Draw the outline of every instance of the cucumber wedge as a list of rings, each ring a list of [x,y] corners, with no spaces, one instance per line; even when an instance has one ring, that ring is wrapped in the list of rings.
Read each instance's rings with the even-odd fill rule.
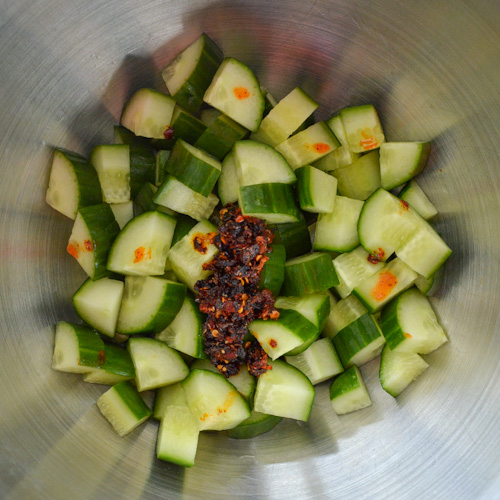
[[[128,201],[128,202],[116,204],[110,204],[110,208],[111,208],[120,229],[121,230],[134,216],[133,201]]]
[[[282,417],[278,417],[273,415],[269,415],[252,410],[251,416],[235,427],[228,430],[228,437],[235,439],[247,439],[252,438],[270,431],[280,422],[282,421]]]
[[[174,134],[172,140],[180,139],[190,144],[194,144],[202,135],[206,131],[207,127],[204,123],[188,111],[177,104],[174,109],[171,122],[171,127],[173,128]]]
[[[331,303],[331,310],[327,321],[323,330],[323,336],[330,338],[334,338],[340,331],[368,312],[367,310],[355,296],[350,295],[336,303]]]
[[[104,345],[105,357],[105,362],[101,366],[83,374],[83,378],[84,382],[97,384],[114,385],[125,380],[130,380],[135,378],[135,370],[129,353],[124,348],[113,345]]]
[[[279,294],[284,280],[284,268],[286,260],[286,252],[284,246],[279,244],[273,244],[272,247],[271,252],[267,254],[268,258],[261,271],[260,275],[259,288],[262,289],[267,289],[271,291],[276,298]]]
[[[387,344],[382,352],[379,374],[381,384],[384,390],[394,397],[397,397],[404,389],[427,369],[429,365],[417,354],[408,352],[402,352],[392,351]]]
[[[282,244],[285,248],[287,258],[289,259],[309,253],[311,250],[311,239],[307,223],[302,212],[299,212],[299,220],[296,222],[272,225],[275,234],[274,243]]]
[[[169,406],[182,406],[187,407],[187,402],[182,384],[182,382],[178,382],[173,384],[156,389],[155,394],[155,399],[152,417],[157,420],[161,420]]]
[[[358,106],[345,108],[340,111],[340,115],[345,131],[350,150],[355,153],[362,153],[379,148],[385,139],[381,124],[376,109],[371,105]]]
[[[336,198],[337,184],[337,180],[333,177],[310,165],[307,165],[296,170],[298,181],[297,187],[299,199],[299,203],[302,210],[309,212],[323,214],[328,214],[333,212]]]
[[[126,275],[137,276],[160,275],[164,273],[166,259],[171,243],[176,222],[174,218],[166,214],[156,211],[144,213],[130,221],[120,233],[112,245],[107,262],[107,270]]]
[[[210,84],[213,77],[223,59],[223,55],[220,49],[204,32],[200,37],[180,53],[162,72],[162,76],[170,93],[178,103],[192,113],[197,112],[203,101],[203,95]]]
[[[358,367],[353,366],[347,370],[336,378],[330,387],[330,400],[334,410],[337,415],[341,415],[356,411],[371,406],[372,403]]]
[[[265,104],[263,96],[258,82],[250,68],[234,58],[226,58],[219,67],[210,85],[206,91],[203,100],[208,104],[225,114],[238,123],[251,131],[256,132],[262,120]]]
[[[149,418],[152,413],[130,381],[124,381],[115,385],[97,399],[97,405],[103,416],[107,419],[119,436],[123,437],[131,432]]]
[[[321,331],[330,313],[330,305],[329,294],[326,292],[319,292],[306,295],[299,297],[277,297],[274,306],[279,309],[289,309],[298,312],[316,326]]]
[[[413,178],[402,188],[398,195],[399,198],[407,202],[420,216],[426,220],[428,220],[436,216],[438,212],[437,210],[421,188]]]
[[[72,219],[76,217],[78,210],[86,206],[96,205],[102,203],[102,194],[98,176],[93,166],[83,157],[75,153],[60,149],[56,149],[54,153],[51,170],[48,189],[46,195],[46,201],[50,206],[64,215]]]
[[[315,395],[315,391],[313,386],[305,374],[296,368],[282,361],[276,360],[269,364],[273,367],[259,377],[254,402],[254,410],[262,413],[304,421],[308,420],[312,407]]]
[[[221,167],[221,171],[217,185],[217,191],[221,204],[224,206],[230,203],[235,203],[238,201],[239,191],[239,183],[236,171],[233,154],[229,152],[222,162]]]
[[[235,427],[252,415],[247,403],[243,397],[222,374],[204,370],[194,369],[182,383],[185,393],[188,406],[197,421],[200,430],[223,430]]]

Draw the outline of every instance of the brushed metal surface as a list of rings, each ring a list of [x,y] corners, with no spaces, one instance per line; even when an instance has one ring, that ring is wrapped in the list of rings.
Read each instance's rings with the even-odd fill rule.
[[[499,375],[500,120],[500,4],[493,0],[423,0],[412,2],[389,0],[263,0],[233,1],[90,0],[0,0],[0,341],[0,497],[10,499],[97,499],[210,498],[225,499],[436,498],[500,498]],[[434,152],[420,181],[440,212],[438,228],[455,252],[447,265],[444,287],[432,301],[449,335],[450,343],[428,357],[429,370],[395,401],[380,388],[377,377],[378,361],[362,367],[374,406],[351,415],[336,417],[330,409],[325,384],[319,388],[310,423],[283,422],[271,433],[249,441],[236,441],[210,432],[201,436],[196,466],[188,471],[153,458],[157,427],[153,422],[121,440],[100,416],[94,402],[106,388],[83,383],[79,377],[50,370],[54,322],[75,319],[69,298],[85,276],[64,250],[72,223],[43,203],[53,144],[86,154],[99,142],[109,142],[125,99],[139,86],[160,85],[159,69],[203,30],[213,37],[226,52],[248,63],[278,99],[299,83],[321,102],[321,118],[346,105],[370,102],[378,107],[389,140],[432,140]]]

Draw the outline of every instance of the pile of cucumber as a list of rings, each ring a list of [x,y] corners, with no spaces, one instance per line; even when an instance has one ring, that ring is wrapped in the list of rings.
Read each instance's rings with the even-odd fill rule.
[[[429,366],[422,357],[448,341],[427,298],[438,288],[443,264],[452,251],[427,221],[438,212],[413,178],[423,170],[431,150],[428,142],[387,142],[375,107],[366,105],[344,108],[327,121],[314,122],[313,114],[319,105],[299,87],[277,102],[260,84],[249,67],[234,58],[225,58],[217,45],[204,33],[165,68],[162,74],[170,95],[150,89],[139,89],[127,103],[115,132],[115,143],[96,146],[89,158],[58,148],[54,153],[46,203],[75,222],[66,248],[89,276],[73,296],[74,308],[84,325],[61,322],[56,326],[53,369],[83,375],[83,381],[111,386],[97,401],[98,408],[122,437],[152,416],[160,421],[157,446],[157,457],[186,466],[193,466],[200,430],[227,430],[231,438],[249,438],[270,430],[284,417],[307,421],[315,396],[315,385],[331,379],[330,400],[337,415],[365,408],[372,403],[358,367],[380,356],[380,380],[383,388],[395,398]],[[195,301],[194,285],[211,274],[202,267],[219,251],[212,243],[219,208],[229,203],[238,203],[243,214],[264,219],[275,231],[272,250],[262,272],[260,286],[272,290],[280,317],[276,320],[255,320],[247,328],[267,353],[272,367],[256,380],[243,365],[238,374],[227,379],[205,358],[202,331],[204,319]],[[156,390],[154,410],[148,407],[139,393]],[[397,196],[390,191],[402,187]]]

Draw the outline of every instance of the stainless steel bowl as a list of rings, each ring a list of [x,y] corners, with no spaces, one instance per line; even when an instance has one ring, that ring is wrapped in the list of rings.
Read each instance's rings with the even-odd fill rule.
[[[389,0],[249,0],[233,1],[171,0],[88,0],[0,1],[0,292],[1,304],[0,327],[0,497],[9,499],[292,498],[500,498],[499,370],[500,98],[500,4],[494,0],[423,0],[412,2]],[[283,422],[273,432],[245,442],[209,433],[201,437],[196,466],[188,471],[153,458],[157,425],[150,423],[123,440],[115,435],[93,404],[105,387],[84,384],[79,377],[50,370],[54,323],[60,319],[75,319],[69,298],[85,276],[64,250],[72,223],[44,204],[52,146],[57,145],[88,154],[94,144],[109,142],[125,99],[139,86],[161,85],[158,70],[203,30],[213,37],[227,53],[248,63],[278,99],[298,83],[321,101],[321,118],[348,104],[374,103],[379,109],[388,139],[395,140],[432,140],[433,152],[421,182],[440,212],[438,228],[455,251],[446,268],[444,287],[432,301],[449,335],[450,343],[428,357],[430,369],[395,401],[381,389],[377,381],[378,361],[362,367],[374,402],[371,408],[339,418],[332,414],[325,387],[320,387],[310,423]]]

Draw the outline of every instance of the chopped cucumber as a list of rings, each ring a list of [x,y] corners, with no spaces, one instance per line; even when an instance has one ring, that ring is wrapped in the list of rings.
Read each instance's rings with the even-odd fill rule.
[[[62,321],[57,324],[56,329],[52,366],[54,370],[71,373],[86,373],[102,365],[105,361],[105,354],[104,345],[98,333],[87,328]]]
[[[135,378],[135,370],[129,353],[124,348],[112,345],[104,345],[105,357],[105,362],[99,368],[95,368],[90,371],[83,374],[83,378],[84,382],[98,384],[113,385],[126,380],[130,380]]]
[[[381,185],[385,190],[390,190],[405,183],[420,173],[425,166],[430,153],[431,147],[429,142],[386,142],[380,146],[380,167]]]
[[[274,306],[279,309],[291,309],[301,314],[317,327],[321,331],[330,313],[330,302],[328,292],[320,292],[306,295],[299,297],[277,297]]]
[[[221,172],[221,165],[219,161],[205,152],[189,144],[181,139],[178,139],[164,168],[179,181],[189,188],[205,197],[209,195],[214,187]]]
[[[178,382],[173,384],[156,389],[155,394],[155,400],[152,417],[157,420],[161,420],[165,413],[166,409],[170,406],[182,406],[187,407],[187,402],[182,384],[182,382]]]
[[[138,136],[156,139],[164,139],[164,133],[170,125],[175,105],[175,101],[171,97],[151,89],[144,88],[137,91],[131,98],[124,108],[121,118],[121,124]]]
[[[130,221],[118,235],[111,248],[107,262],[107,270],[126,275],[137,276],[154,275],[160,275],[164,273],[166,259],[169,251],[176,222],[174,218],[166,214],[156,211],[144,213]]]
[[[135,337],[128,339],[127,348],[130,354],[135,368],[137,388],[140,392],[172,384],[184,380],[189,373],[189,369],[178,352],[168,346],[164,343],[150,338],[142,337]]]
[[[154,211],[158,211],[175,217],[177,214],[172,210],[163,206],[156,204],[154,200],[157,190],[156,186],[148,182],[146,182],[139,191],[136,196],[133,202],[134,209],[134,213],[135,217],[139,216],[145,212]]]
[[[207,127],[203,122],[177,104],[174,109],[171,122],[171,127],[173,128],[174,134],[173,138],[180,139],[190,144],[194,144],[202,135],[206,131]]]
[[[282,420],[282,417],[266,414],[252,410],[251,416],[234,428],[228,430],[228,437],[235,439],[247,439],[252,438],[270,431]]]
[[[127,201],[129,202],[114,204],[110,204],[110,208],[111,208],[120,229],[121,230],[134,216],[133,201]]]
[[[233,147],[233,155],[236,172],[240,186],[248,186],[258,184],[272,183],[291,184],[297,180],[296,176],[282,155],[270,146],[254,141],[247,140],[236,142]]]
[[[200,37],[180,53],[162,72],[162,76],[170,93],[176,101],[192,113],[196,112],[200,107],[203,101],[203,95],[210,84],[212,79],[223,59],[223,55],[220,49],[204,32]]]
[[[206,91],[203,100],[208,104],[222,112],[241,125],[255,133],[258,129],[262,119],[265,105],[263,96],[258,82],[250,68],[234,58],[226,58],[219,67],[210,85]]]
[[[285,248],[287,258],[290,259],[311,252],[311,240],[307,223],[302,212],[299,212],[299,220],[296,222],[272,225],[275,231],[274,243],[282,244]]]
[[[271,109],[262,121],[258,130],[252,137],[253,140],[259,141],[274,147],[283,142],[298,129],[305,120],[320,106],[300,88],[298,87],[293,90]]]
[[[322,333],[325,337],[334,338],[338,333],[340,331],[363,315],[368,312],[367,310],[355,296],[351,295],[337,302],[332,304],[332,297],[330,297],[331,301],[331,311]]]
[[[283,285],[283,292],[285,295],[298,296],[328,290],[339,283],[333,265],[331,257],[327,253],[316,252],[289,260],[285,263],[285,277]]]
[[[97,401],[97,405],[102,414],[110,423],[119,436],[123,437],[131,432],[150,417],[152,413],[130,381],[124,381],[115,385],[99,397]]]
[[[363,205],[362,201],[349,198],[342,196],[335,196],[334,208],[331,213],[323,213],[318,216],[313,244],[313,250],[336,252],[349,252],[354,249],[359,245],[359,241],[357,227],[359,218]]]
[[[181,308],[171,323],[162,331],[158,333],[155,338],[165,342],[171,347],[183,353],[196,358],[205,358],[203,338],[203,324],[205,319],[194,299],[190,295],[186,295]]]
[[[313,386],[305,374],[296,368],[282,361],[277,360],[270,363],[272,369],[268,370],[259,377],[254,402],[254,410],[262,413],[304,421],[308,420],[312,407],[315,395],[315,391]]]
[[[355,153],[362,153],[379,148],[381,143],[385,142],[385,138],[377,112],[372,104],[345,108],[340,111],[340,115],[345,131],[350,150]]]
[[[238,202],[239,190],[239,185],[233,154],[229,152],[222,162],[221,167],[221,171],[217,185],[217,192],[222,205],[224,206],[230,203],[234,203]]]
[[[223,430],[235,427],[248,418],[251,413],[247,403],[243,397],[222,374],[204,370],[194,369],[182,383],[185,393],[188,406],[197,421],[200,430]]]
[[[394,397],[396,397],[412,382],[426,370],[429,366],[418,354],[409,352],[402,352],[392,351],[387,344],[382,352],[379,374],[381,384],[384,390]]]
[[[432,307],[427,298],[417,288],[411,288],[399,296],[382,311],[380,322],[383,332],[390,349],[401,352],[409,352],[423,354],[428,354],[447,342],[447,337],[442,327],[439,323]]]
[[[285,247],[280,244],[273,244],[271,248],[271,252],[267,254],[268,259],[265,263],[260,273],[259,289],[267,289],[271,291],[275,297],[277,297],[281,289],[284,279],[284,268],[286,260],[286,254]]]
[[[186,292],[186,285],[161,278],[149,276],[126,276],[125,281],[125,288],[116,328],[118,332],[129,335],[140,333],[159,332],[163,330],[172,322],[182,306]]]
[[[308,164],[313,163],[340,146],[340,143],[331,130],[324,122],[319,122],[312,125],[306,129],[294,135],[285,141],[276,146],[276,150],[283,154],[288,163],[294,170]]]
[[[358,367],[354,365],[335,379],[330,388],[330,400],[334,410],[337,415],[341,415],[356,411],[371,406],[372,403]]]
[[[98,175],[102,191],[104,201],[110,203],[124,203],[130,200],[130,149],[128,145],[116,144],[112,145],[100,145],[95,147],[91,153],[90,162],[94,167]]]
[[[94,281],[90,279],[86,280],[73,296],[73,304],[77,313],[83,321],[100,332],[110,337],[114,337],[123,293],[124,286],[123,282],[116,280],[107,278],[104,278]]]
[[[244,215],[256,217],[263,219],[270,223],[287,223],[299,221],[299,210],[294,198],[292,186],[286,184],[272,183],[265,184],[257,184],[240,187],[239,194],[239,204]]]
[[[306,350],[299,354],[294,356],[290,355],[285,356],[286,362],[297,368],[307,376],[313,385],[315,385],[327,380],[344,371],[344,369],[331,340],[327,338],[321,338],[310,345]]]
[[[154,185],[158,187],[162,185],[165,181],[168,175],[166,169],[166,165],[170,156],[171,152],[170,150],[159,150],[156,159],[156,168]]]
[[[184,214],[198,221],[210,217],[219,200],[212,192],[206,197],[189,188],[172,176],[168,175],[165,179],[164,183],[159,188],[154,200],[158,204],[180,213]]]
[[[395,258],[374,274],[367,278],[354,288],[352,293],[357,297],[370,312],[377,312],[386,304],[395,297],[407,289],[414,283],[417,278],[417,274],[400,259]]]
[[[399,198],[407,202],[420,216],[426,220],[430,219],[437,215],[437,210],[421,188],[413,178],[401,190],[398,195]]]
[[[379,154],[377,150],[359,157],[351,164],[341,167],[333,171],[332,174],[338,181],[338,192],[342,195],[351,198],[364,201],[375,191],[381,186],[380,177]]]
[[[64,215],[72,219],[76,217],[78,210],[86,206],[96,205],[102,203],[102,194],[98,176],[94,168],[86,159],[79,155],[62,149],[56,149],[54,153],[46,199],[47,204]]]
[[[415,285],[424,295],[428,296],[432,296],[438,291],[442,284],[444,276],[444,272],[445,266],[441,266],[437,271],[428,278],[418,275]]]
[[[333,177],[310,165],[307,165],[296,170],[298,182],[297,186],[300,206],[304,211],[322,214],[328,214],[333,212],[336,196],[337,184],[337,180]]]
[[[190,467],[194,465],[195,458],[198,442],[199,432],[198,423],[188,407],[170,405],[166,410],[159,427],[156,452],[157,458],[183,466]]]
[[[109,204],[101,204],[80,208],[76,217],[67,247],[67,252],[76,259],[83,269],[90,277],[91,279],[95,280],[111,275],[106,266],[111,247],[120,230]]]

